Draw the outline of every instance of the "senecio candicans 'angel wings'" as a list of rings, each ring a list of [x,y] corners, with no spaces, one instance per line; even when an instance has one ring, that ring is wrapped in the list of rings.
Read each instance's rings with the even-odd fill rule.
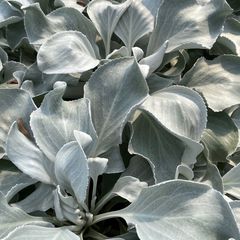
[[[0,240],[98,240],[105,239],[138,240],[203,240],[240,240],[240,176],[239,172],[240,84],[240,40],[239,1],[228,0],[82,0],[0,0],[0,214]]]

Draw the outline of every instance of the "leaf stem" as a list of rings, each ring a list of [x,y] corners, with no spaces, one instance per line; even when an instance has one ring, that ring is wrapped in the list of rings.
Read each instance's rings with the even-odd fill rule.
[[[108,219],[115,218],[119,217],[120,216],[119,212],[120,214],[120,211],[113,211],[111,212],[105,213],[97,215],[94,217],[92,222],[91,225],[93,225],[97,223]]]

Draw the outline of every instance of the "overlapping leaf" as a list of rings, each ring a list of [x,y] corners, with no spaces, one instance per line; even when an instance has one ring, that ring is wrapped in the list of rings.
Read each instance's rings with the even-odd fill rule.
[[[0,218],[0,238],[3,239],[8,236],[9,233],[13,231],[18,227],[20,227],[24,225],[32,225],[47,226],[51,226],[51,224],[43,220],[43,218],[39,217],[33,217],[25,213],[25,212],[18,208],[9,206],[5,198],[0,193],[0,213],[1,211]]]
[[[89,16],[92,21],[100,34],[104,42],[106,55],[108,55],[110,51],[110,49],[111,37],[116,26],[119,20],[123,13],[124,13],[131,3],[131,0],[128,0],[120,4],[114,4],[114,3],[110,1],[100,0],[94,0],[96,1],[92,1],[88,4],[87,11]]]
[[[202,58],[198,60],[191,70],[188,71],[184,76],[181,82],[181,84],[195,89],[203,95],[206,100],[209,107],[210,108],[215,111],[221,111],[227,108],[240,103],[239,90],[239,75],[240,57],[231,55],[224,55],[212,60],[206,60]]]
[[[35,138],[37,143],[40,148],[48,158],[54,161],[57,153],[61,148],[64,144],[75,140],[74,134],[74,130],[79,130],[84,132],[88,134],[92,137],[93,141],[96,141],[96,134],[92,122],[90,112],[90,107],[88,99],[82,99],[71,101],[64,101],[62,98],[66,88],[66,84],[62,82],[63,83],[57,83],[54,90],[47,94],[44,99],[39,109],[33,112],[31,116],[31,127]]]
[[[38,53],[37,60],[38,66],[41,71],[48,74],[58,74],[77,73],[81,73],[87,71],[96,67],[99,63],[93,48],[90,42],[86,36],[80,32],[76,31],[61,31],[63,32],[57,33],[48,39],[40,48]],[[71,61],[68,60],[71,59]]]
[[[220,33],[221,33],[226,15],[230,14],[231,10],[224,0],[209,0],[211,1],[201,0],[197,1],[193,0],[182,0],[181,2],[174,0],[163,1],[160,7],[158,13],[156,24],[148,46],[148,55],[154,53],[167,39],[169,42],[167,52],[179,49],[204,48],[211,48]]]
[[[141,1],[136,0],[132,0],[132,2],[129,8],[128,8],[120,19],[114,31],[123,42],[129,51],[129,53],[137,41],[139,39],[153,30],[154,18],[150,11],[141,3]]]
[[[168,239],[183,240],[187,239],[196,240],[206,239],[208,240],[227,239],[232,238],[239,239],[239,231],[231,210],[229,206],[220,193],[205,185],[185,181],[181,181],[170,181],[144,189],[137,200],[128,207],[117,212],[109,213],[109,216],[121,216],[130,224],[134,224],[140,239],[146,239],[150,240],[161,239]]]
[[[47,39],[56,33],[63,31],[67,31],[72,30],[79,31],[86,35],[88,39],[91,43],[97,54],[97,47],[95,46],[96,30],[90,20],[81,13],[75,9],[71,8],[65,8],[67,7],[57,9],[46,15],[44,13],[41,8],[39,4],[32,4],[25,8],[26,14],[25,12],[24,21],[26,30],[28,38],[31,44],[40,44],[44,43]],[[38,31],[35,31],[37,27]]]
[[[202,141],[205,147],[204,152],[206,158],[212,162],[216,163],[219,162],[226,162],[229,158],[229,156],[235,152],[239,141],[239,137],[238,130],[234,123],[231,119],[226,113],[222,112],[217,113],[209,112],[208,119],[207,127],[202,136]]]
[[[121,58],[123,59],[118,59],[104,65],[96,70],[84,88],[84,97],[90,99],[91,103],[91,109],[93,122],[98,136],[98,143],[95,150],[95,154],[98,155],[105,152],[114,146],[118,145],[121,141],[121,133],[129,115],[146,97],[148,93],[148,88],[144,79],[139,69],[137,64],[133,58]]]
[[[1,111],[0,118],[0,158],[5,154],[6,142],[7,135],[10,128],[13,122],[19,119],[22,119],[25,124],[26,124],[25,127],[29,130],[30,130],[28,125],[26,123],[30,122],[29,121],[30,115],[32,111],[36,108],[32,100],[27,92],[18,89],[14,90],[5,89],[1,89],[0,92],[0,107]],[[11,104],[11,107],[9,107],[9,104]],[[21,111],[18,110],[21,109]]]
[[[69,230],[62,228],[51,228],[29,225],[31,226],[26,225],[15,229],[4,239],[7,240],[25,240],[26,238],[30,240],[79,240],[79,237],[75,234]]]
[[[20,11],[11,4],[6,0],[1,0],[0,3],[0,28],[1,28],[13,23],[19,22],[22,18],[23,17],[21,11]]]

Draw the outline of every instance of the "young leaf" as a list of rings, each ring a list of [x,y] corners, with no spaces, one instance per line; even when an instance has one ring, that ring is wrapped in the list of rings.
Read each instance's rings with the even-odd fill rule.
[[[66,88],[66,83],[62,82],[58,82],[55,86],[54,90],[48,93],[45,97],[39,109],[33,112],[31,116],[31,127],[36,141],[41,150],[45,153],[48,158],[54,161],[57,153],[64,144],[76,140],[74,136],[74,130],[79,130],[88,134],[92,137],[93,141],[96,141],[96,134],[92,122],[90,112],[90,105],[88,99],[82,99],[71,101],[64,101],[62,98]]]
[[[205,60],[204,58],[200,58],[193,67],[193,68],[186,73],[182,79],[181,84],[195,89],[203,95],[207,102],[207,104],[212,110],[217,111],[221,111],[227,108],[240,103],[239,88],[239,73],[240,57],[235,56],[231,55],[223,55],[213,60]],[[224,98],[220,97],[224,95]]]
[[[91,103],[92,118],[98,137],[98,143],[95,150],[95,156],[105,152],[114,146],[115,146],[121,142],[121,133],[129,115],[146,97],[148,93],[148,89],[146,82],[141,73],[136,62],[133,58],[124,58],[120,59],[114,60],[104,65],[94,72],[84,89],[84,97],[90,99]]]
[[[58,74],[77,73],[81,73],[94,68],[99,64],[99,60],[97,58],[93,48],[91,44],[86,36],[80,32],[74,31],[63,31],[55,34],[51,37],[40,47],[37,58],[38,66],[41,71],[47,74]],[[71,59],[71,61],[68,60]]]
[[[55,174],[58,181],[59,185],[65,189],[77,198],[79,204],[85,201],[88,184],[89,169],[87,159],[83,150],[79,144],[73,141],[66,144],[61,148],[57,154],[56,158],[55,167]]]
[[[209,240],[228,239],[230,238],[239,239],[239,231],[232,212],[228,204],[219,192],[212,189],[206,185],[185,181],[175,180],[177,181],[170,181],[144,189],[143,190],[136,201],[126,208],[117,212],[109,213],[109,215],[119,216],[125,219],[128,224],[134,224],[136,228],[139,238],[143,240],[170,239],[179,240],[200,240],[204,239]]]
[[[124,13],[131,3],[131,0],[128,0],[120,4],[114,4],[114,3],[110,1],[100,0],[94,0],[89,3],[87,9],[88,14],[101,36],[103,40],[105,46],[106,56],[109,54],[110,50],[111,37],[116,26],[119,20],[123,13]]]
[[[55,7],[62,7],[66,6],[64,7],[74,8],[78,10],[79,12],[83,12],[85,8],[81,5],[79,3],[77,0],[55,0],[54,3]],[[90,0],[82,0],[85,4]]]
[[[180,49],[203,48],[211,48],[220,33],[221,33],[224,22],[226,16],[231,13],[231,8],[226,4],[225,0],[182,0],[180,4],[178,0],[168,0],[163,2],[160,6],[157,17],[157,21],[148,46],[147,55],[154,53],[166,40],[169,40],[167,52],[174,51]]]

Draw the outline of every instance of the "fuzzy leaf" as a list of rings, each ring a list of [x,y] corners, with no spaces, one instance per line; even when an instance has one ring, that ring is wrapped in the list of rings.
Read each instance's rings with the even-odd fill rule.
[[[89,172],[87,159],[81,147],[77,142],[71,142],[66,144],[61,148],[57,154],[56,158],[55,167],[55,174],[57,179],[60,186],[64,188],[74,196],[75,196],[80,204],[85,201],[88,184],[88,180]]]
[[[147,183],[139,181],[140,180],[136,178],[131,176],[125,176],[119,178],[112,189],[99,201],[96,207],[96,211],[98,211],[109,201],[116,196],[119,196],[125,199],[130,202],[132,202],[136,200],[141,192],[146,186],[147,188]]]
[[[120,19],[114,31],[119,38],[123,41],[125,45],[128,49],[130,51],[137,41],[138,40],[145,35],[152,31],[154,22],[154,18],[150,11],[138,0],[132,0],[132,2],[130,6],[125,12]]]
[[[147,160],[142,157],[135,155],[135,156],[131,158],[129,164],[127,168],[121,175],[122,177],[127,176],[131,176],[137,178],[142,182],[147,182],[149,186],[154,184],[154,179],[152,170],[150,165]]]
[[[177,138],[168,131],[153,117],[149,114],[144,112],[134,121],[133,126],[132,136],[130,141],[129,150],[130,153],[135,154],[142,156],[148,160],[153,172],[154,176],[156,182],[166,181],[167,180],[174,179],[177,166],[181,163],[183,155],[184,155],[185,147],[184,143]]]
[[[8,156],[11,161],[15,165],[23,172],[31,177],[40,181],[48,184],[52,184],[55,182],[52,176],[53,164],[42,152],[36,145],[23,134],[18,130],[17,124],[15,121],[9,132],[7,143],[6,151]]]
[[[56,74],[77,73],[81,73],[94,68],[100,63],[96,56],[93,48],[91,44],[86,36],[80,32],[74,31],[63,31],[58,33],[57,33],[51,37],[40,47],[37,58],[38,66],[41,71],[47,74]],[[68,60],[71,59],[71,61]]]
[[[22,19],[22,15],[21,11],[20,11],[12,5],[6,0],[1,0],[0,3],[0,28],[4,27],[10,24],[18,22]]]
[[[10,205],[15,206],[19,208],[28,213],[34,212],[37,211],[46,211],[53,207],[53,191],[55,188],[56,187],[47,184],[41,183],[34,192],[28,195],[27,197],[20,201],[14,204],[12,204]]]
[[[95,44],[95,40],[97,32],[90,20],[77,10],[72,8],[66,7],[57,9],[53,11],[47,15],[45,15],[38,4],[32,4],[25,8],[25,15],[24,19],[26,31],[28,36],[28,38],[31,44],[42,44],[50,37],[56,33],[63,31],[68,31],[73,30],[78,31],[86,35],[88,39],[96,52],[97,54],[98,50]],[[36,31],[36,28],[40,30]]]
[[[11,207],[8,205],[6,199],[0,193],[0,213],[1,211],[0,218],[0,238],[3,239],[8,236],[9,233],[13,231],[18,227],[20,227],[24,225],[34,225],[47,226],[51,226],[51,224],[43,220],[43,218],[39,217],[33,217],[27,214],[19,208]],[[13,239],[9,238],[7,238],[11,240]]]
[[[239,37],[240,27],[240,21],[234,18],[228,18],[225,23],[224,26],[224,30],[223,32],[218,39],[215,45],[214,46],[214,53],[220,54],[227,53],[222,51],[223,50],[227,49],[228,52],[235,54],[239,56],[240,56],[240,41]]]
[[[223,176],[223,180],[224,192],[229,194],[239,199],[240,199],[240,178],[239,174],[240,168],[240,164],[238,164],[238,165],[234,167]]]
[[[225,0],[182,0],[180,4],[178,0],[168,0],[163,2],[160,6],[155,27],[149,42],[147,54],[149,55],[155,52],[167,39],[169,42],[167,52],[169,52],[180,49],[203,48],[211,48],[220,33],[221,33],[224,22],[226,16],[231,13],[231,8],[226,4]]]
[[[204,154],[207,159],[214,163],[221,162],[226,162],[229,156],[235,152],[238,145],[239,137],[238,130],[231,118],[227,114],[223,112],[215,113],[210,111],[209,113],[207,127],[204,132],[201,140],[205,146],[204,150]]]
[[[22,86],[21,84],[21,89],[28,91],[31,96],[37,96],[42,94],[48,92],[53,89],[54,84],[58,81],[62,81],[67,82],[68,86],[73,85],[75,88],[79,80],[75,78],[68,74],[45,74],[40,71],[38,67],[36,62],[30,66],[26,71],[24,74],[23,79]]]
[[[33,112],[31,116],[31,127],[35,138],[37,143],[41,150],[45,153],[47,157],[53,161],[55,161],[55,157],[57,153],[64,144],[75,140],[74,134],[74,130],[82,131],[90,135],[95,142],[96,138],[96,135],[91,119],[89,101],[86,99],[82,99],[71,101],[64,101],[62,98],[66,88],[66,83],[61,82],[57,82],[53,91],[49,92],[45,97],[39,109]]]
[[[102,38],[105,46],[106,55],[108,55],[110,51],[110,49],[111,37],[116,26],[119,20],[123,13],[124,13],[131,3],[131,0],[128,0],[120,4],[114,4],[114,3],[110,1],[100,0],[94,0],[96,1],[92,1],[88,4],[87,11],[89,16]]]
[[[149,96],[143,104],[141,108],[148,111],[154,115],[169,131],[181,136],[197,141],[200,141],[201,136],[206,126],[207,120],[207,110],[203,100],[198,94],[190,89],[177,86],[170,86],[172,87],[165,88]]]
[[[38,226],[34,226],[30,225],[31,226],[25,225],[27,226],[22,226],[17,228],[10,233],[4,240],[27,240],[25,239],[32,240],[79,240],[79,237],[68,229],[60,228],[50,228]]]
[[[239,239],[239,232],[231,210],[229,206],[220,193],[205,185],[191,182],[176,180],[178,181],[171,181],[143,189],[138,199],[125,209],[112,213],[116,216],[121,216],[130,224],[134,224],[140,239],[149,239],[147,240],[163,239],[186,240],[184,239],[195,240],[200,240],[204,239],[209,240],[227,239],[232,238]]]
[[[23,189],[35,183],[36,181],[25,174],[19,171],[10,161],[6,160],[1,160],[0,175],[0,192],[5,196],[7,201],[11,200],[12,198],[16,194]]]
[[[90,99],[91,103],[92,118],[98,137],[98,145],[96,146],[95,153],[96,156],[107,151],[113,146],[115,146],[121,142],[121,136],[123,128],[129,115],[146,97],[148,93],[148,88],[144,79],[139,69],[137,64],[133,58],[124,58],[120,59],[114,60],[104,65],[94,72],[84,89],[84,97]],[[114,80],[112,77],[114,74]]]
[[[203,95],[207,102],[207,104],[212,110],[217,111],[221,111],[227,108],[240,103],[239,86],[240,79],[239,78],[239,73],[240,57],[231,55],[224,55],[212,60],[205,60],[204,58],[200,58],[193,67],[193,68],[186,73],[182,79],[181,84],[195,89]]]
[[[2,114],[0,114],[0,158],[4,157],[6,145],[6,140],[8,132],[13,122],[19,119],[23,119],[24,123],[28,123],[29,121],[30,115],[32,111],[36,108],[33,102],[28,93],[22,90],[18,89],[15,90],[11,89],[0,89],[0,109]],[[27,125],[25,126],[28,130],[29,129]],[[11,105],[11,107],[8,106]],[[21,111],[18,110],[21,109]]]

